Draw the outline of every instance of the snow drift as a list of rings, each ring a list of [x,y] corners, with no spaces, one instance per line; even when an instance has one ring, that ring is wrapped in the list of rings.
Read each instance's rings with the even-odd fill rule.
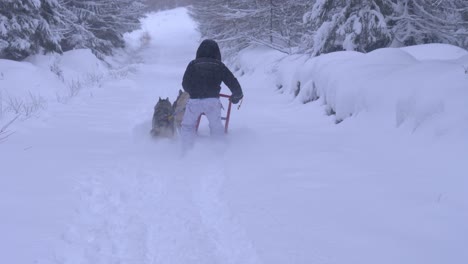
[[[291,96],[295,101],[304,104],[314,101],[318,101],[325,106],[326,112],[335,117],[335,122],[339,123],[351,117],[362,115],[373,116],[373,121],[398,127],[405,127],[412,131],[426,130],[438,136],[453,133],[464,135],[468,132],[468,108],[465,107],[468,100],[468,75],[466,71],[468,64],[468,52],[460,48],[448,45],[432,44],[397,49],[393,48],[378,49],[367,54],[355,52],[337,52],[311,58],[305,55],[286,56],[276,51],[254,48],[243,51],[236,62],[237,68],[245,72],[264,70],[276,79],[277,89]]]
[[[80,49],[67,52],[62,55],[57,54],[37,55],[28,57],[25,61],[19,62],[8,60],[0,60],[0,124],[3,119],[10,119],[14,116],[19,116],[28,117],[40,111],[45,109],[52,103],[62,103],[66,102],[71,98],[77,95],[80,91],[99,86],[104,77],[106,77],[109,71],[108,66],[102,61],[98,59],[88,49]]]

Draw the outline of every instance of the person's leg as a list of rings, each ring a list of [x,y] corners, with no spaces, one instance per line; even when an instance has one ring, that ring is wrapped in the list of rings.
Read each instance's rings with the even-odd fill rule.
[[[196,134],[196,125],[198,118],[203,111],[199,99],[190,99],[187,103],[184,115],[181,126],[181,134],[182,146],[184,150],[191,148],[193,146]]]
[[[209,124],[211,136],[216,137],[220,137],[224,136],[224,127],[221,118],[221,104],[219,99],[217,98],[207,98],[209,99],[204,99],[204,112],[207,117]]]

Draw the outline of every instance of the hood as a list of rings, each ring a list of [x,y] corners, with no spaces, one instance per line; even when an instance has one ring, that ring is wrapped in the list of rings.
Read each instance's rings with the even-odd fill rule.
[[[219,47],[216,41],[209,39],[205,39],[200,45],[197,51],[196,58],[209,58],[216,59],[221,61],[221,55]]]

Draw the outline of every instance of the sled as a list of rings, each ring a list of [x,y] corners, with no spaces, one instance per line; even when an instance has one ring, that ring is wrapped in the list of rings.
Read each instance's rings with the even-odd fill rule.
[[[230,98],[231,96],[223,94],[221,94],[218,96],[225,98],[227,98],[229,103],[228,104],[227,112],[225,117],[222,116],[221,119],[225,122],[224,127],[224,131],[226,135],[228,132],[230,117],[231,110],[232,106],[232,101],[231,103]],[[201,120],[203,114],[204,116],[204,113],[202,113],[198,118],[196,126],[196,131],[198,132],[199,127]]]

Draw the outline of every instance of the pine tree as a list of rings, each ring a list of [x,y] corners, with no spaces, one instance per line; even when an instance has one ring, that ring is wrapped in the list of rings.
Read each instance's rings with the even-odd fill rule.
[[[387,46],[391,41],[391,35],[385,19],[386,15],[391,14],[391,8],[385,1],[377,0],[317,0],[310,11],[304,14],[304,21],[312,30],[313,34],[309,35],[305,43],[302,47],[303,50],[314,55],[341,50],[354,50],[366,52],[381,47]]]
[[[394,24],[392,30],[395,37],[394,42],[394,46],[402,46],[438,42],[447,43],[467,47],[468,29],[468,22],[466,18],[468,11],[468,3],[464,0],[391,0],[395,14],[388,19]]]
[[[0,58],[4,58],[16,60],[20,60],[32,54],[37,53],[42,50],[45,52],[62,52],[61,48],[59,44],[60,38],[60,34],[52,29],[61,23],[57,10],[59,6],[55,0],[5,0],[0,2]]]
[[[91,1],[81,0],[69,0],[62,3],[70,12],[70,18],[71,22],[67,24],[66,32],[61,44],[62,44],[64,51],[76,48],[90,48],[100,57],[111,54],[113,48],[120,48],[124,47],[123,34],[139,27],[139,18],[143,17],[144,7],[140,1],[124,0],[95,0]]]

